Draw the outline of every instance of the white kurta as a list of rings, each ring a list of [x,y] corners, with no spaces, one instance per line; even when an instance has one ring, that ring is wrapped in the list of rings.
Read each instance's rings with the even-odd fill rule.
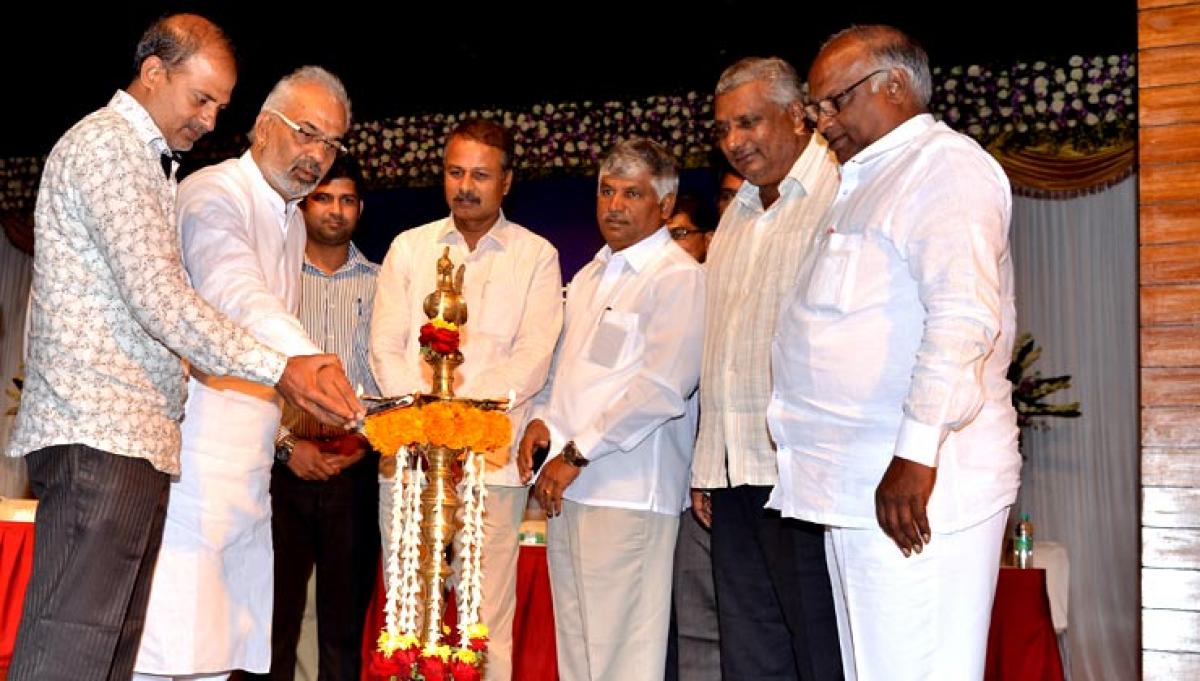
[[[234,669],[262,672],[269,671],[273,588],[273,554],[271,540],[269,487],[274,438],[280,417],[280,402],[273,389],[236,379],[194,375],[189,381],[181,457],[182,475],[172,483],[161,551],[158,558],[136,670],[146,674],[177,675],[221,672]],[[319,353],[294,315],[298,308],[305,227],[295,202],[287,203],[266,183],[249,153],[197,172],[180,185],[178,211],[183,257],[192,283],[203,298],[268,345],[288,355]]]

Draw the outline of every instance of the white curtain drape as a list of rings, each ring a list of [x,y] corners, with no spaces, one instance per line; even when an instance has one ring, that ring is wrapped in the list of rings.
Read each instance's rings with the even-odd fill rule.
[[[13,418],[6,415],[13,403],[8,396],[8,389],[12,387],[12,378],[20,373],[22,364],[24,327],[30,281],[32,274],[32,258],[15,247],[4,235],[0,233],[0,387],[0,453],[7,443]],[[0,455],[0,496],[23,496],[26,485],[24,460],[4,457]]]
[[[1071,374],[1072,389],[1052,395],[1050,402],[1081,401],[1082,418],[1046,420],[1048,430],[1025,432],[1023,482],[1017,510],[1031,513],[1036,537],[1066,545],[1070,559],[1069,642],[1071,677],[1076,681],[1106,680],[1121,681],[1137,678],[1139,666],[1139,587],[1138,283],[1137,182],[1134,176],[1097,195],[1064,201],[1015,198],[1011,239],[1016,276],[1018,329],[1031,332],[1044,353],[1034,367],[1046,375]]]

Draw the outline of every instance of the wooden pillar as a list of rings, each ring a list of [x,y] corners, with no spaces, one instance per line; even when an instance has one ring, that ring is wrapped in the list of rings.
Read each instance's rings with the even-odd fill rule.
[[[1141,563],[1143,678],[1149,680],[1200,679],[1200,1],[1139,0],[1138,62],[1140,194],[1140,319],[1142,540]]]

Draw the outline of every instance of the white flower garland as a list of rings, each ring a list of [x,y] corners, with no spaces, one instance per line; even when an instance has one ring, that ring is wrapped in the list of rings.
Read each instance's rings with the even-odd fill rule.
[[[393,650],[400,646],[401,635],[415,639],[420,589],[419,563],[421,510],[420,496],[424,481],[421,457],[410,457],[406,447],[401,447],[397,454],[398,468],[392,491],[392,512],[388,547],[385,613],[385,647]]]
[[[458,624],[461,647],[466,648],[469,643],[468,628],[479,622],[479,611],[482,599],[482,557],[484,501],[486,494],[483,468],[485,464],[483,456],[468,450],[464,464],[464,475],[460,488],[462,530],[459,538],[461,570],[458,587]]]

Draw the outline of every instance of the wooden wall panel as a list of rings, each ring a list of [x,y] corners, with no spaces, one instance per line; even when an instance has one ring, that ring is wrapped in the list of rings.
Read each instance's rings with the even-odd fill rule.
[[[1200,281],[1200,241],[1179,244],[1143,245],[1140,254],[1141,277],[1143,286],[1158,284],[1181,283]]]
[[[1165,447],[1173,446],[1200,447],[1200,411],[1194,408],[1160,407],[1144,406],[1141,413],[1142,423],[1142,445]]]
[[[1200,124],[1177,125],[1142,128],[1139,134],[1139,157],[1142,164],[1200,162]]]
[[[1139,47],[1145,49],[1200,43],[1200,5],[1193,4],[1161,8],[1139,12],[1138,19]]]
[[[1200,70],[1200,45],[1193,44],[1153,49],[1140,50],[1138,60],[1139,67],[1138,72],[1139,88],[1146,88],[1197,82],[1197,74]]]
[[[1147,681],[1179,681],[1183,679],[1200,679],[1200,654],[1188,653],[1180,653],[1150,650],[1145,652],[1143,659],[1143,678]]]
[[[1141,322],[1144,326],[1163,325],[1200,325],[1200,283],[1142,287],[1140,294],[1141,312]]]
[[[1140,181],[1141,203],[1147,203],[1177,201],[1194,201],[1200,197],[1200,163],[1185,163],[1181,164],[1155,164],[1141,167]]]
[[[1200,344],[1196,341],[1200,330],[1193,326],[1143,326],[1141,332],[1140,347],[1141,367],[1183,367],[1200,366]]]
[[[1144,568],[1200,569],[1200,530],[1168,528],[1148,528],[1144,527],[1142,531],[1142,563]]]
[[[1147,88],[1140,90],[1138,95],[1139,123],[1141,127],[1156,126],[1200,122],[1200,107],[1195,106],[1200,99],[1200,84],[1188,83],[1180,85]]]
[[[1143,369],[1141,373],[1142,390],[1141,394],[1143,402],[1160,406],[1200,406],[1200,368],[1194,367],[1185,368]]]
[[[1164,650],[1194,653],[1200,653],[1200,612],[1180,610],[1164,610],[1144,609],[1143,614],[1143,647],[1152,650]]]
[[[1170,448],[1145,448],[1142,453],[1141,466],[1141,477],[1143,486],[1190,487],[1200,487],[1200,449]]]
[[[1151,609],[1200,609],[1200,571],[1188,570],[1154,569],[1143,569],[1141,592],[1143,607]]]
[[[1142,524],[1147,527],[1166,528],[1200,528],[1200,489],[1173,487],[1144,487],[1142,497]]]
[[[1191,241],[1200,241],[1200,196],[1196,201],[1180,202],[1175,203],[1142,205],[1140,209],[1139,222],[1139,239],[1142,244],[1160,244]],[[1200,103],[1200,88],[1198,88],[1196,101]]]

